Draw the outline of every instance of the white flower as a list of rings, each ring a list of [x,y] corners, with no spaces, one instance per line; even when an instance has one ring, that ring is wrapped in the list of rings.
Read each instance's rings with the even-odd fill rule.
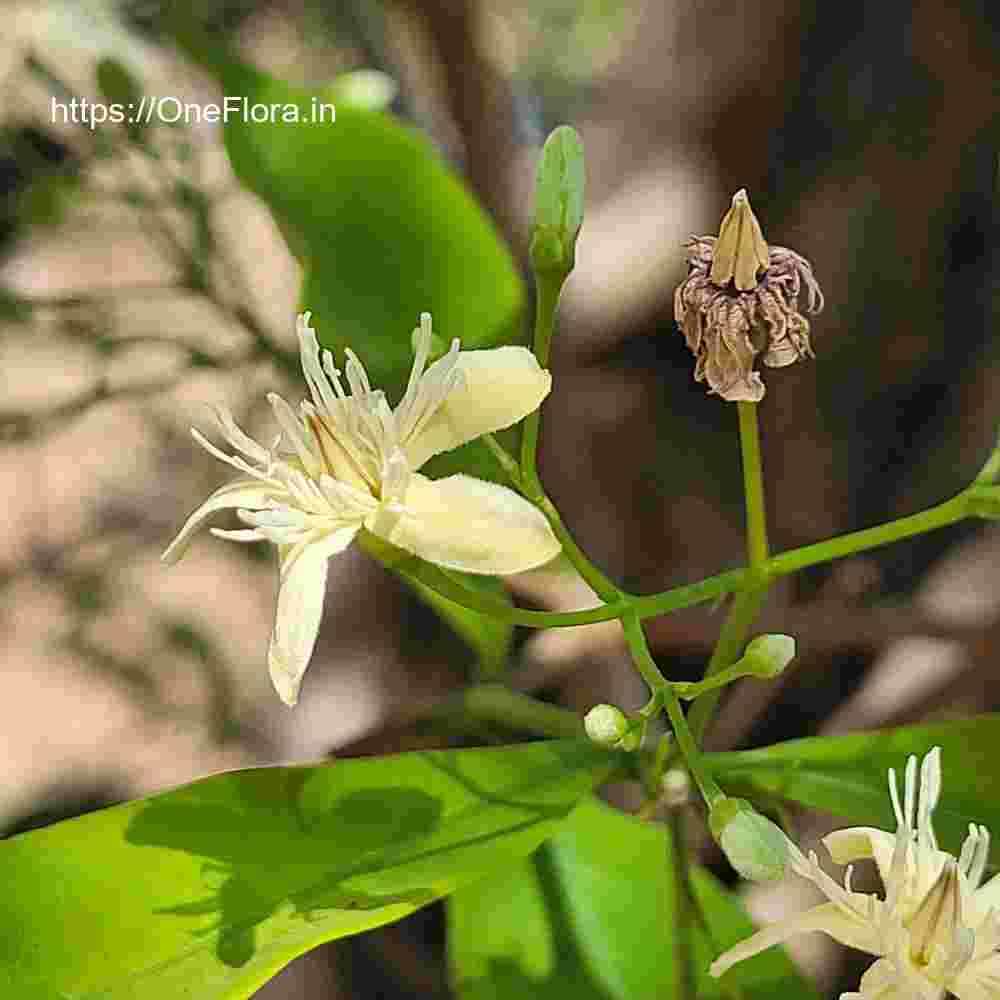
[[[236,541],[270,540],[279,548],[280,576],[276,615],[268,656],[270,674],[282,700],[293,706],[314,646],[322,611],[328,558],[345,549],[362,528],[430,562],[465,572],[503,575],[527,570],[551,560],[561,549],[542,513],[509,489],[462,474],[433,481],[415,472],[430,458],[487,433],[513,425],[538,407],[550,390],[551,378],[526,348],[510,346],[461,353],[456,339],[447,354],[426,368],[432,337],[430,314],[424,313],[414,334],[415,361],[404,396],[393,410],[382,392],[371,388],[364,366],[349,349],[346,353],[346,393],[329,351],[321,351],[306,312],[297,318],[302,366],[312,396],[296,410],[275,393],[268,396],[282,433],[269,449],[247,436],[224,408],[216,410],[222,433],[238,454],[226,455],[193,429],[193,435],[210,453],[244,473],[242,477],[216,491],[192,514],[162,558],[169,563],[180,558],[196,528],[214,511],[234,507],[248,529],[212,533]]]
[[[885,898],[852,890],[850,864],[842,886],[821,870],[814,852],[807,858],[789,841],[790,868],[822,889],[829,901],[786,921],[767,927],[723,954],[710,969],[718,977],[735,964],[799,933],[822,931],[841,943],[879,957],[862,978],[859,992],[843,993],[840,1000],[941,1000],[947,992],[962,1000],[998,1000],[1000,996],[1000,875],[981,886],[988,858],[990,839],[987,829],[972,824],[958,859],[938,848],[930,819],[941,791],[940,748],[934,747],[921,763],[918,788],[916,757],[911,756],[906,765],[904,796],[900,801],[895,771],[889,771],[889,787],[897,823],[896,835],[863,826],[836,831],[823,839],[836,864],[873,857],[885,886]]]

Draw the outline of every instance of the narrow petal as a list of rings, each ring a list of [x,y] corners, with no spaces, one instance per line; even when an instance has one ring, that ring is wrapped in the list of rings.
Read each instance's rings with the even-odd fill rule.
[[[324,601],[328,558],[348,547],[358,529],[355,525],[337,530],[319,540],[283,551],[281,573],[274,628],[268,653],[269,672],[279,696],[289,707],[296,704],[302,679],[312,654],[318,632]]]
[[[838,907],[830,902],[812,908],[792,918],[766,927],[722,954],[710,967],[710,974],[719,977],[735,964],[800,934],[820,931],[827,934],[842,944],[874,954],[879,954],[876,931],[874,927],[858,918],[849,917]]]
[[[874,859],[884,885],[888,883],[896,840],[895,835],[876,828],[858,827],[834,831],[823,838],[822,842],[828,851],[833,862],[838,865],[844,865],[863,859]]]
[[[892,962],[885,959],[878,959],[863,975],[860,982],[860,992],[841,994],[841,1000],[919,1000],[907,986],[899,980]]]
[[[209,530],[212,535],[227,540],[242,543],[252,543],[258,541],[265,540],[263,536],[255,529],[249,529],[227,530],[216,528],[210,528]]]
[[[175,563],[183,556],[192,536],[206,518],[217,511],[228,508],[245,508],[252,509],[265,507],[276,492],[273,487],[263,486],[260,482],[248,479],[235,481],[218,489],[199,507],[190,516],[176,537],[161,557],[162,561],[169,563]]]
[[[435,481],[414,473],[402,503],[406,511],[383,536],[392,543],[433,563],[465,572],[502,575],[520,572],[548,562],[560,552],[561,547],[544,517],[535,507],[509,489],[465,475],[457,475]],[[369,530],[379,534],[379,525],[372,515],[365,523]]]
[[[458,367],[463,379],[425,424],[411,439],[403,443],[412,468],[417,469],[434,455],[453,449],[481,435],[511,426],[536,409],[550,392],[551,375],[540,367],[534,355],[524,347],[506,346],[493,349],[461,352],[458,356]],[[429,367],[424,377],[431,377],[444,358]]]

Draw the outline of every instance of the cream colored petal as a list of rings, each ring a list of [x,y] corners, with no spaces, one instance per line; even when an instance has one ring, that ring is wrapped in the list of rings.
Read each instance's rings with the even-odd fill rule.
[[[984,912],[989,909],[992,908],[1000,912],[1000,873],[990,879],[977,889],[974,895],[976,906]]]
[[[893,853],[896,841],[895,835],[876,828],[858,827],[834,831],[821,839],[835,865],[845,865],[861,859],[874,859],[883,882],[885,885],[890,875]]]
[[[453,390],[425,425],[403,444],[413,469],[419,468],[432,456],[455,448],[481,435],[511,426],[539,407],[550,391],[551,377],[548,371],[541,368],[533,354],[524,347],[506,346],[487,350],[464,351],[459,354],[458,368],[463,374],[462,384]],[[424,377],[431,375],[443,359],[430,367]]]
[[[998,1000],[1000,996],[1000,952],[967,965],[949,986],[950,992],[960,1000]]]
[[[841,994],[841,1000],[890,1000],[920,1000],[898,980],[894,965],[886,959],[878,959],[863,975],[860,982],[860,992]]]
[[[402,503],[406,511],[383,536],[392,543],[433,563],[465,572],[502,575],[520,572],[548,562],[560,552],[561,547],[544,517],[535,507],[509,489],[465,475],[457,475],[434,481],[414,473]],[[366,522],[366,527],[377,534],[380,526],[372,515]]]
[[[175,563],[183,556],[192,536],[206,518],[217,511],[229,508],[239,508],[254,509],[265,507],[277,491],[272,487],[262,486],[258,480],[244,479],[226,485],[217,490],[200,506],[191,514],[174,540],[161,556],[162,562]]]
[[[790,919],[768,926],[731,948],[713,962],[709,972],[716,977],[720,976],[735,964],[800,934],[820,931],[827,934],[842,944],[873,954],[879,954],[878,937],[874,927],[866,921],[848,916],[834,904],[826,903],[812,908]]]
[[[319,539],[301,546],[283,547],[281,573],[274,627],[268,653],[269,672],[279,696],[289,707],[296,704],[302,679],[312,654],[318,632],[324,601],[328,559],[348,546],[357,532],[359,526],[350,526],[335,531]]]

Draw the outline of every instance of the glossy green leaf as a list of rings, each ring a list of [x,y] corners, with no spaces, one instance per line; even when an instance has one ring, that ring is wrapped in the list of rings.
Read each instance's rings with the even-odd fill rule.
[[[671,861],[672,847],[668,831],[612,810],[595,799],[584,800],[560,832],[528,861],[500,876],[483,880],[452,895],[448,900],[449,948],[452,975],[460,1000],[518,1000],[539,995],[554,1000],[666,1000],[679,996],[675,953],[676,885]],[[691,887],[705,914],[711,940],[699,926],[692,930],[692,953],[699,998],[725,996],[721,984],[707,976],[708,964],[724,948],[753,932],[749,919],[736,901],[707,873],[695,866]],[[796,998],[815,996],[780,949],[774,949],[737,966],[726,978],[749,998],[781,996]]]
[[[496,678],[504,673],[513,635],[513,625],[473,611],[442,596],[419,581],[410,579],[409,583],[421,598],[434,609],[475,652],[478,666],[478,675],[483,679]],[[510,602],[509,593],[500,579],[488,576],[451,572],[468,588],[484,592],[495,598]]]
[[[955,852],[960,846],[972,821],[996,831],[1000,829],[1000,798],[983,794],[984,788],[1000,788],[1000,713],[954,722],[898,728],[891,730],[790,741],[756,750],[711,754],[705,759],[718,780],[728,789],[751,797],[780,798],[847,817],[854,823],[895,830],[895,822],[888,791],[888,769],[893,766],[901,774],[909,754],[923,755],[936,745],[942,748],[942,795],[934,814],[935,828],[944,847]]]
[[[411,334],[422,311],[432,312],[435,329],[447,342],[458,336],[466,348],[481,348],[514,341],[519,335],[524,290],[511,256],[489,219],[423,136],[388,113],[347,103],[337,104],[335,122],[284,122],[285,108],[296,108],[308,119],[315,100],[326,100],[239,62],[187,19],[174,24],[181,46],[216,75],[229,99],[245,98],[249,106],[280,106],[279,121],[246,121],[242,114],[231,115],[224,131],[226,149],[238,177],[267,204],[305,267],[302,307],[310,309],[320,342],[334,350],[350,345],[367,365],[374,384],[392,393],[401,390],[412,363]]]
[[[216,775],[164,794],[106,809],[0,842],[0,996],[28,1000],[176,1000],[183,997],[211,1000],[248,997],[292,959],[319,944],[389,922],[497,868],[511,867],[557,830],[578,799],[609,774],[617,759],[582,741],[554,741],[491,749],[416,753],[311,766],[264,768]]]

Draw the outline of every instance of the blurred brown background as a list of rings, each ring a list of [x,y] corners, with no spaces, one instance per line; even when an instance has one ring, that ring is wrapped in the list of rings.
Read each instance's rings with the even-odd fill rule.
[[[962,489],[986,458],[1000,420],[997,181],[1000,17],[996,4],[842,0],[836,3],[565,0],[297,0],[212,0],[199,11],[252,61],[291,80],[318,85],[346,69],[379,68],[399,84],[393,109],[425,130],[477,193],[523,260],[534,158],[547,129],[566,120],[580,128],[588,157],[588,209],[553,360],[556,385],[543,413],[543,477],[566,520],[596,561],[632,590],[655,591],[742,563],[743,535],[735,408],[705,395],[671,317],[686,236],[714,231],[734,189],[747,187],[768,239],[810,258],[828,301],[812,332],[818,360],[771,373],[761,415],[773,547],[783,549],[915,511]],[[471,654],[402,584],[353,550],[332,563],[324,626],[298,709],[288,712],[274,696],[263,665],[275,583],[269,552],[201,537],[183,563],[167,571],[157,556],[189,512],[226,474],[189,439],[188,425],[209,426],[207,403],[226,402],[256,432],[268,429],[264,391],[297,395],[293,329],[299,271],[267,213],[230,175],[216,126],[155,130],[160,159],[137,156],[123,130],[52,124],[48,102],[62,88],[96,100],[95,63],[113,54],[153,93],[205,101],[219,96],[165,41],[156,2],[5,3],[0,51],[0,476],[4,515],[0,521],[0,829],[20,829],[230,766],[413,746],[436,737],[403,720],[465,679]],[[1000,529],[970,523],[786,580],[772,595],[759,628],[795,634],[801,655],[779,685],[748,684],[724,705],[710,738],[721,747],[986,711],[1000,705]],[[397,926],[314,952],[283,973],[261,997],[445,996],[440,914],[434,907]],[[615,625],[518,636],[512,682],[583,711],[599,699],[637,705],[643,693],[627,667]],[[670,677],[695,677],[710,650],[722,612],[703,607],[648,623],[655,650]],[[591,599],[563,578],[539,572],[511,582],[521,601],[568,608]],[[856,970],[810,939],[800,954],[828,990],[856,980]],[[758,916],[800,905],[799,886],[754,894]],[[824,832],[823,818],[800,817],[806,837]]]

